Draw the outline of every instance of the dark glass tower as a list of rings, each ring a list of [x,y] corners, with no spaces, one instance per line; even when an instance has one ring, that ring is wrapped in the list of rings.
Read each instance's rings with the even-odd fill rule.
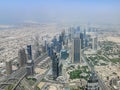
[[[55,36],[52,40],[54,48],[57,44],[57,38]]]
[[[21,67],[25,65],[27,61],[26,52],[25,54],[25,49],[23,48],[19,50],[18,53],[18,57],[19,67]]]
[[[56,54],[57,53],[54,53],[52,59],[52,71],[53,79],[56,80],[56,79],[59,75],[59,59]]]
[[[75,63],[79,63],[80,61],[80,53],[81,47],[80,42],[80,38],[76,37],[75,39],[74,37],[73,44],[73,53],[72,51],[73,55],[73,62]]]
[[[32,60],[32,49],[31,45],[27,45],[27,49],[28,59],[31,60]]]
[[[84,29],[84,39],[86,39],[86,29]]]
[[[53,54],[53,50],[52,46],[48,46],[47,48],[47,52],[48,56],[52,58]]]
[[[83,33],[80,33],[81,45],[81,49],[83,49],[84,44],[83,41],[84,43],[83,38]]]
[[[59,43],[62,43],[63,41],[63,39],[62,35],[59,35]]]

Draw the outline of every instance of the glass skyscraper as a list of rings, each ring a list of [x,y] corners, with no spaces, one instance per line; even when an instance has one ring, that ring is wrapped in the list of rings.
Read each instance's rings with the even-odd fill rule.
[[[80,52],[81,46],[80,42],[81,42],[80,38],[76,37],[75,37],[73,41],[73,53],[72,51],[73,55],[73,62],[75,63],[79,63],[80,61]]]
[[[32,60],[32,49],[31,45],[27,45],[27,49],[28,59],[31,60]]]

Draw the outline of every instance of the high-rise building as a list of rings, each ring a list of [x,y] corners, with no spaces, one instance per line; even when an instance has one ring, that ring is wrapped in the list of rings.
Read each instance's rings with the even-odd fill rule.
[[[62,34],[63,44],[64,46],[65,44],[65,30],[63,30],[61,36]]]
[[[80,33],[80,27],[79,25],[76,29],[76,33]]]
[[[79,63],[80,61],[80,56],[81,44],[80,45],[81,42],[80,38],[76,37],[73,39],[73,45],[72,52],[73,56],[72,56],[74,64],[75,63]]]
[[[47,52],[47,50],[48,44],[46,39],[44,42],[45,52]]]
[[[61,58],[61,59],[66,60],[67,59],[69,55],[67,51],[68,50],[61,50],[60,54]]]
[[[97,77],[95,73],[93,72],[92,72],[89,79],[87,83],[86,90],[100,90],[100,89]]]
[[[59,43],[62,43],[63,42],[63,38],[61,34],[59,36]]]
[[[57,40],[56,36],[52,39],[53,45],[54,46],[58,45],[57,44]]]
[[[56,51],[59,53],[62,48],[62,43],[60,43],[58,42],[56,47]]]
[[[80,33],[81,45],[81,49],[83,49],[84,44],[83,37],[84,39],[83,33]]]
[[[86,39],[86,29],[84,29],[84,39]]]
[[[72,37],[73,39],[75,34],[75,30],[72,26],[70,29],[70,36],[71,36],[70,38],[72,41]]]
[[[27,75],[33,75],[34,73],[34,64],[33,60],[29,60],[28,59],[26,68],[27,72]]]
[[[41,54],[39,42],[39,36],[37,35],[36,34],[33,47],[34,49],[34,54],[33,52],[34,58],[34,59],[38,58]]]
[[[32,49],[31,45],[27,45],[27,50],[28,60],[32,60]]]
[[[52,71],[53,79],[56,80],[56,79],[59,75],[59,59],[56,54],[55,52],[52,57]]]
[[[63,65],[62,62],[59,62],[59,67],[58,65],[59,69],[59,76],[63,75],[62,74],[62,69]]]
[[[93,37],[92,40],[92,48],[93,50],[97,50],[98,42],[97,41],[97,37]]]
[[[88,41],[86,37],[85,42],[85,47],[88,47]]]
[[[19,67],[21,67],[25,65],[27,61],[26,52],[25,54],[25,50],[26,49],[22,48],[18,51],[18,57]]]
[[[88,47],[88,42],[86,33],[86,29],[84,29],[84,47]]]
[[[47,52],[48,56],[52,57],[53,55],[53,49],[52,45],[48,45],[47,50]]]
[[[6,61],[6,74],[9,75],[12,73],[12,61]]]

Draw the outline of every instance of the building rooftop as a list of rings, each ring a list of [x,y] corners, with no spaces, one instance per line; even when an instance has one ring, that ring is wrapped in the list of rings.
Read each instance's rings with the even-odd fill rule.
[[[88,81],[89,83],[93,83],[98,82],[98,80],[96,75],[93,71],[90,75],[90,77]]]

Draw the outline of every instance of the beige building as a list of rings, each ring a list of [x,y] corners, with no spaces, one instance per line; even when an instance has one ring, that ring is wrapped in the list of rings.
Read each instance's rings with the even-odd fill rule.
[[[6,61],[6,74],[8,75],[12,73],[12,61]]]

